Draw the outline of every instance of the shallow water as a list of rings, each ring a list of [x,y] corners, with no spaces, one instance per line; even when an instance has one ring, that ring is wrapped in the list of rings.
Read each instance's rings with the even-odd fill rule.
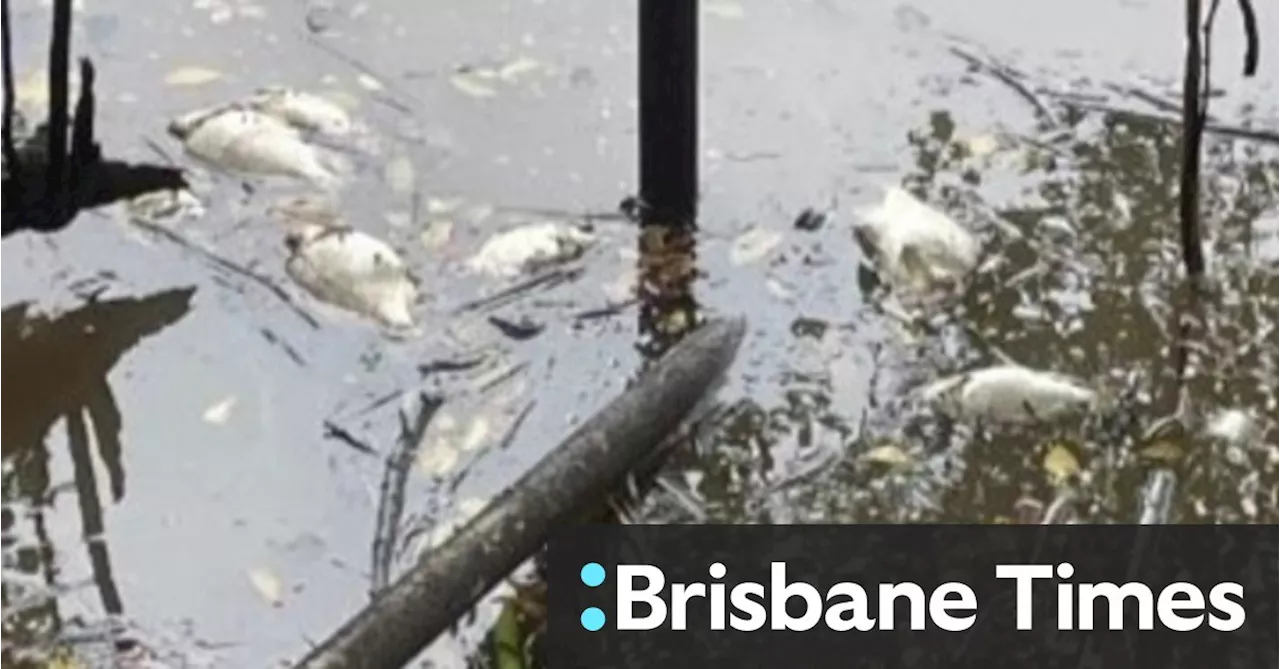
[[[163,135],[168,118],[275,83],[347,95],[370,130],[339,205],[348,222],[399,245],[426,283],[424,338],[401,344],[303,299],[284,277],[282,229],[264,214],[270,204],[306,191],[285,182],[256,182],[252,194],[224,175],[198,180],[207,215],[177,225],[184,235],[285,285],[323,325],[314,330],[268,291],[129,224],[119,208],[88,214],[57,237],[17,236],[4,241],[4,342],[10,349],[4,440],[5,602],[7,635],[119,618],[147,645],[218,666],[258,666],[300,654],[366,600],[380,460],[323,435],[328,419],[385,452],[397,434],[396,402],[364,408],[421,382],[416,366],[488,342],[505,365],[528,363],[513,379],[482,392],[462,374],[427,379],[450,400],[432,433],[455,452],[413,472],[406,520],[420,539],[510,483],[625,383],[638,366],[636,312],[574,324],[573,313],[603,306],[634,271],[635,231],[607,221],[582,278],[497,310],[503,317],[529,316],[548,325],[535,339],[513,343],[475,317],[455,318],[453,308],[494,286],[459,272],[459,263],[492,233],[533,216],[486,209],[610,210],[635,187],[634,2],[333,3],[326,33],[311,36],[318,3],[87,1],[78,16],[76,44],[99,65],[100,133],[112,157],[159,161],[147,138],[181,161],[181,149]],[[1072,511],[1084,521],[1133,521],[1151,460],[1141,432],[1171,410],[1173,352],[1168,325],[1180,270],[1176,248],[1176,127],[1138,115],[1058,110],[1055,128],[1039,128],[1033,108],[1009,88],[968,68],[948,48],[989,53],[1048,87],[1109,95],[1106,104],[1148,115],[1151,105],[1107,91],[1109,82],[1174,96],[1181,71],[1181,12],[1158,2],[1025,3],[819,2],[703,4],[702,192],[696,295],[704,315],[747,313],[751,331],[721,400],[731,409],[667,473],[702,518],[733,521],[1011,520],[1025,500],[1048,505],[1059,493],[1046,474],[1045,455],[1062,444],[1077,460]],[[1193,433],[1178,437],[1176,520],[1276,522],[1276,146],[1221,138],[1207,142],[1205,208],[1219,298],[1210,303],[1190,397],[1194,417],[1231,406],[1256,412],[1262,427],[1244,446],[1212,444]],[[984,246],[1006,261],[981,274],[957,308],[929,313],[929,328],[903,324],[878,307],[848,227],[854,206],[873,202],[881,185],[901,184],[965,222],[994,209],[1023,234],[1017,241],[983,226]],[[1000,358],[1082,376],[1130,399],[1116,415],[1040,430],[973,432],[921,416],[899,400],[916,383]],[[1221,122],[1275,128],[1277,71],[1268,57],[1255,80],[1240,79],[1237,17],[1224,9],[1214,43],[1215,112]],[[42,65],[48,9],[31,0],[13,3],[19,75]],[[524,56],[544,66],[477,98],[449,83],[458,66],[510,63]],[[734,240],[753,227],[778,232],[782,242],[762,259],[739,267],[731,261]],[[428,652],[440,666],[453,666],[488,625],[484,616]],[[401,155],[414,164],[416,198],[385,185],[382,165]],[[682,519],[695,511],[670,492],[657,494],[640,513],[655,520]],[[198,88],[165,85],[167,72],[198,65],[225,76]],[[839,214],[816,232],[791,227],[803,208],[835,206]],[[427,223],[453,220],[453,239],[432,251],[418,239]],[[496,446],[507,424],[531,400],[537,401],[508,448]],[[869,448],[888,445],[904,455],[896,467],[864,459]],[[491,422],[482,445],[461,449],[477,415]],[[960,148],[999,138],[994,154],[966,157]],[[431,213],[430,198],[467,203],[452,212]],[[1260,26],[1276,25],[1276,7],[1259,2]]]

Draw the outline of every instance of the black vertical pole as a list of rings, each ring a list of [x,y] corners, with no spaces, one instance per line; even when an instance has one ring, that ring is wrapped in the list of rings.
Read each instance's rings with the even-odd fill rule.
[[[648,220],[666,225],[683,225],[692,227],[696,218],[698,145],[698,0],[639,0],[639,107],[640,199],[650,215]]]

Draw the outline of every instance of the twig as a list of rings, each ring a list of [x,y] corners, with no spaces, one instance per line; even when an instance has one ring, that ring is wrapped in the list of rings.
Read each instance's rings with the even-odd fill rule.
[[[976,69],[985,73],[1007,86],[1034,107],[1038,116],[1050,124],[1056,124],[1055,117],[1049,108],[1029,89],[1005,68],[992,62],[985,61],[953,45],[949,50],[955,55]]]
[[[45,193],[46,201],[52,205],[52,210],[49,214],[50,222],[61,222],[68,213],[66,174],[68,114],[68,77],[71,28],[72,0],[54,0],[48,79],[49,93],[49,112],[47,130],[46,186]]]
[[[333,439],[344,443],[361,452],[373,455],[377,455],[378,451],[363,440],[360,439],[344,428],[329,420],[323,422],[324,437],[328,439]]]
[[[411,95],[397,86],[393,80],[383,75],[363,61],[346,53],[329,42],[314,35],[300,33],[301,38],[337,59],[369,76],[374,77],[393,90],[400,96],[414,103],[410,105],[389,96],[374,96],[375,99],[401,112],[411,116],[415,114],[415,107],[421,108],[420,103]]]
[[[533,289],[545,285],[549,287],[573,280],[581,276],[583,271],[581,267],[565,268],[556,267],[515,284],[492,295],[467,302],[455,308],[454,313],[459,314],[482,309],[500,306]]]
[[[395,448],[387,457],[377,508],[377,520],[372,548],[371,598],[375,598],[389,584],[391,567],[401,519],[403,513],[405,487],[409,473],[430,421],[445,402],[441,397],[420,393],[417,414],[412,424],[401,410],[400,415],[400,435]]]
[[[1137,119],[1173,125],[1181,128],[1185,125],[1183,119],[1164,115],[1103,104],[1073,102],[1069,105],[1077,110],[1131,117]],[[1206,122],[1203,126],[1203,132],[1235,139],[1272,143],[1280,143],[1280,130],[1257,129]]]
[[[3,90],[4,94],[2,128],[0,128],[0,143],[2,143],[3,157],[8,171],[15,183],[21,183],[21,169],[13,139],[13,119],[15,112],[15,88],[13,70],[9,8],[8,0],[4,0],[0,9],[0,37],[3,61],[0,65],[3,71]]]
[[[202,257],[215,265],[258,284],[266,289],[283,302],[306,323],[315,329],[320,329],[321,325],[318,320],[305,310],[281,287],[270,279],[230,260],[214,252],[188,240],[182,235],[161,225],[134,219],[134,223]]]

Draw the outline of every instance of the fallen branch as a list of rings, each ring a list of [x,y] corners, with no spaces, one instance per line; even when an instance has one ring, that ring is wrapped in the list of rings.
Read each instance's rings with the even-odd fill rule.
[[[705,396],[715,388],[735,358],[745,333],[745,322],[739,319],[712,321],[691,333],[639,378],[634,385],[591,418],[439,548],[423,556],[420,562],[297,664],[295,669],[399,669],[407,664],[517,566],[541,547],[557,527],[589,517],[626,479],[631,470],[652,458],[654,447],[685,420]]]
[[[443,398],[420,393],[414,421],[411,425],[403,411],[399,412],[400,432],[395,449],[387,456],[383,479],[380,488],[374,539],[372,544],[371,597],[376,598],[379,593],[387,587],[403,514],[405,488],[409,474],[430,422],[444,402]]]
[[[1004,66],[975,56],[959,48],[954,46],[949,49],[952,54],[963,60],[976,70],[984,73],[1013,90],[1017,95],[1027,101],[1035,110],[1037,117],[1051,125],[1056,125],[1056,118],[1047,105]]]

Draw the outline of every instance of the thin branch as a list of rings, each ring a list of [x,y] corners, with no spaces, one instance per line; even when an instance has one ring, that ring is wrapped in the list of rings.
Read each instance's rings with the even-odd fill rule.
[[[69,203],[64,195],[66,191],[67,132],[69,123],[68,106],[68,85],[72,6],[72,0],[54,0],[48,79],[49,93],[49,112],[47,129],[46,201],[52,204],[52,210],[49,214],[50,224],[56,226],[69,213],[66,209]]]
[[[0,37],[3,61],[0,65],[3,70],[3,110],[2,129],[0,129],[0,144],[2,144],[3,156],[8,171],[15,183],[21,183],[20,173],[21,169],[13,139],[13,120],[15,112],[15,88],[13,70],[9,8],[8,0],[4,0],[0,5]]]
[[[442,397],[419,393],[417,413],[412,425],[402,410],[400,414],[400,435],[395,448],[388,456],[380,489],[375,534],[372,546],[372,568],[370,597],[376,597],[390,582],[391,564],[403,514],[405,489],[409,473],[431,420],[445,402]]]
[[[1200,151],[1203,133],[1204,118],[1201,112],[1201,82],[1202,64],[1201,41],[1201,0],[1186,0],[1186,45],[1183,90],[1183,127],[1179,203],[1180,235],[1184,264],[1189,278],[1197,283],[1204,273],[1204,262],[1200,231],[1199,198]]]
[[[1246,52],[1244,58],[1243,73],[1245,77],[1252,77],[1256,75],[1259,59],[1259,39],[1256,15],[1250,0],[1236,0],[1242,15],[1242,21],[1246,39]]]

